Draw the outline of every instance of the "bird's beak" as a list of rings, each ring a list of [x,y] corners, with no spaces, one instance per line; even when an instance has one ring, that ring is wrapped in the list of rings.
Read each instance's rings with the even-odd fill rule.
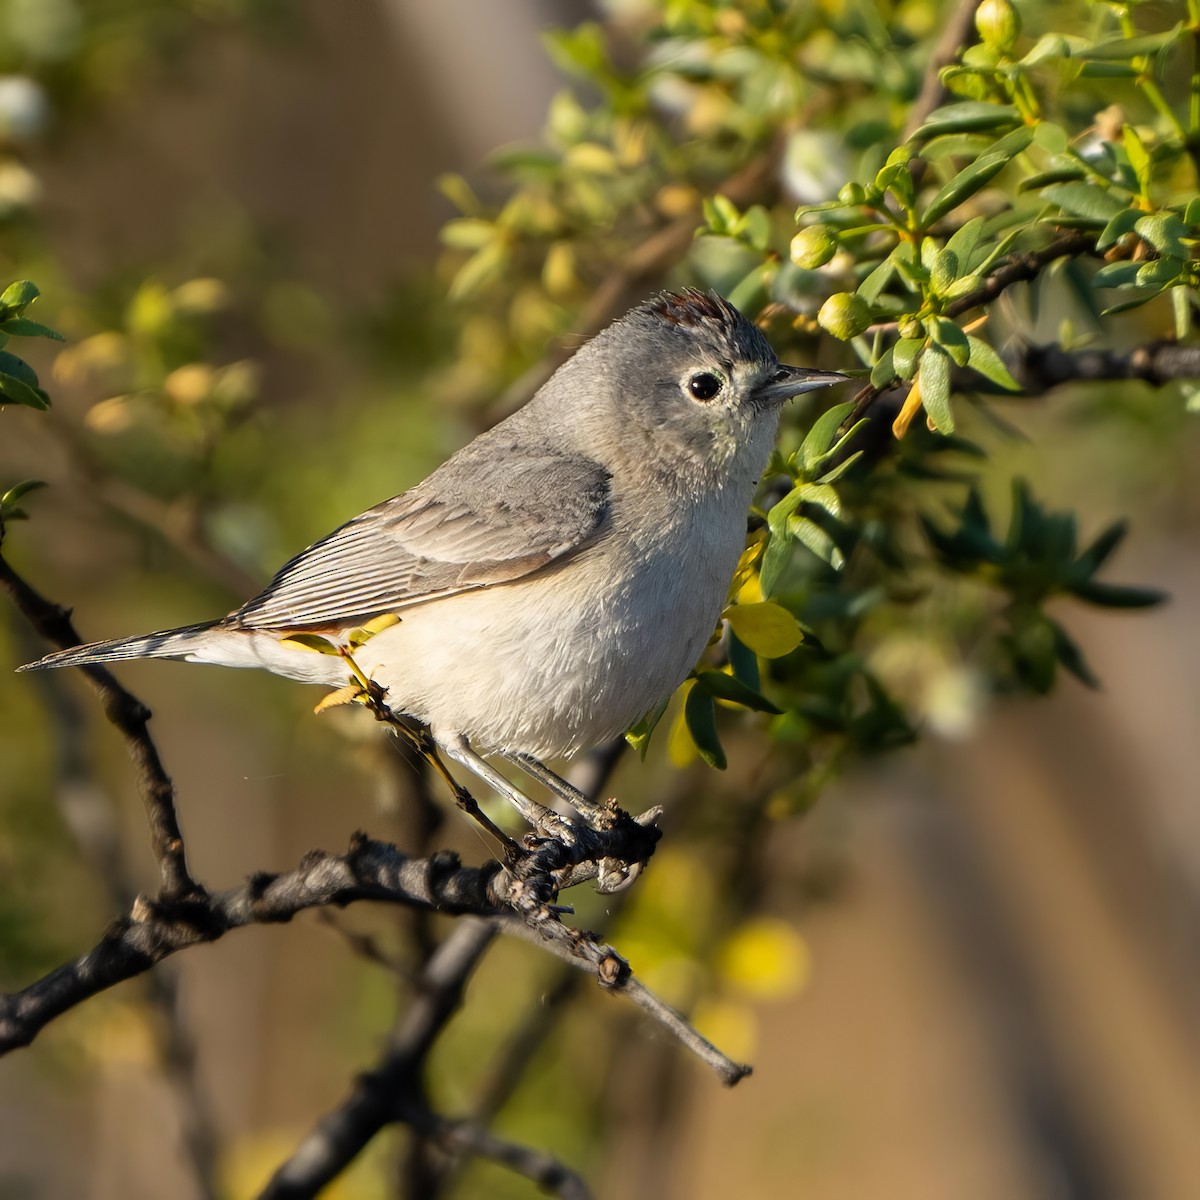
[[[792,397],[816,389],[847,381],[850,377],[834,372],[827,372],[787,365],[781,365],[773,377],[757,389],[754,397],[758,402],[768,404],[781,403]]]

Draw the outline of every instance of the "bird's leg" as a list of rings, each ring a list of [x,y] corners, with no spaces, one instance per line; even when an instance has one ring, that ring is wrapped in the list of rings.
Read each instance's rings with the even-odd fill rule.
[[[570,821],[545,806],[531,799],[471,749],[466,737],[459,733],[444,739],[434,739],[451,759],[471,771],[516,807],[527,822],[542,835],[556,837],[572,844],[575,840]]]
[[[595,828],[604,815],[604,808],[531,755],[518,752],[501,752],[503,758],[515,765],[577,811]]]
[[[453,777],[439,755],[437,745],[425,727],[411,729],[398,723],[395,728],[404,729],[415,749],[439,776],[450,790],[457,805],[503,845],[510,859],[515,859],[521,852],[521,848],[516,841],[490,819],[481,809],[472,794]]]

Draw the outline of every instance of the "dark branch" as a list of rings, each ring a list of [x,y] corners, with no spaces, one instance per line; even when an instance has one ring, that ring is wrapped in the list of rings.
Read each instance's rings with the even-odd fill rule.
[[[309,853],[296,870],[278,875],[260,874],[225,892],[194,895],[178,902],[138,897],[128,913],[113,924],[93,949],[19,992],[0,995],[0,1054],[29,1043],[50,1020],[99,992],[148,970],[152,965],[189,946],[217,940],[231,930],[248,925],[285,922],[306,909],[369,900],[405,904],[452,913],[497,913],[506,909],[519,884],[497,861],[478,867],[463,867],[455,854],[446,851],[423,859],[408,858],[394,846],[356,834],[347,853],[338,857],[318,850]]]
[[[1076,257],[1095,252],[1095,237],[1087,232],[1073,230],[1060,235],[1041,249],[1011,256],[990,274],[979,288],[956,299],[946,306],[944,315],[953,318],[992,302],[1015,284],[1035,279],[1047,265],[1063,257]],[[854,398],[854,407],[843,427],[851,426],[864,415],[884,390],[868,384]],[[896,328],[894,322],[871,327],[876,331],[894,332]]]
[[[956,63],[962,50],[974,41],[974,19],[980,0],[960,0],[945,26],[927,67],[919,94],[911,109],[903,133],[903,140],[907,141],[926,120],[931,112],[947,101],[949,94],[941,79],[941,71]]]
[[[1056,345],[1028,345],[1013,353],[1005,352],[1004,359],[1025,394],[1035,395],[1070,382],[1097,382],[1117,380],[1139,380],[1158,387],[1179,379],[1200,379],[1200,347],[1183,345],[1170,341],[1158,341],[1123,351],[1094,348],[1070,351]]]
[[[183,840],[176,816],[173,784],[163,766],[147,727],[152,712],[138,699],[121,686],[104,666],[92,665],[81,668],[101,702],[107,719],[120,731],[137,770],[138,786],[146,809],[154,852],[159,863],[162,898],[169,901],[202,898],[204,892],[189,873]],[[80,645],[82,641],[72,624],[70,611],[45,599],[29,585],[0,556],[0,584],[36,631],[59,649]]]

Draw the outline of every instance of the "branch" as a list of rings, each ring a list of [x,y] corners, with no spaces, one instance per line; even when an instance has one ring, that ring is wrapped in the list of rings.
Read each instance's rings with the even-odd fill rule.
[[[928,63],[919,94],[910,111],[901,140],[906,141],[924,124],[930,113],[945,103],[949,95],[941,80],[941,71],[956,63],[962,50],[974,41],[974,19],[980,0],[961,0],[948,21]]]
[[[1097,382],[1115,380],[1139,380],[1157,387],[1180,379],[1200,379],[1200,346],[1184,346],[1172,341],[1157,341],[1123,351],[1096,348],[1068,351],[1057,345],[1026,345],[1016,352],[1004,354],[1004,360],[1025,394],[1035,395],[1070,382]]]
[[[494,861],[479,867],[463,867],[455,853],[442,852],[423,859],[408,858],[394,846],[372,840],[356,833],[346,854],[338,856],[312,850],[294,871],[276,875],[258,873],[236,888],[216,893],[199,893],[180,900],[153,900],[139,895],[126,915],[117,920],[90,951],[18,992],[0,995],[0,1055],[30,1042],[48,1022],[93,995],[148,970],[154,964],[190,946],[216,941],[231,930],[250,925],[285,922],[306,909],[369,900],[406,904],[451,913],[496,913],[506,908],[513,893],[524,886]]]
[[[1015,284],[1035,279],[1046,266],[1060,258],[1080,256],[1095,252],[1095,237],[1084,231],[1072,230],[1060,235],[1041,249],[1011,256],[987,277],[979,288],[956,299],[946,306],[943,315],[953,318],[993,301]],[[867,385],[854,398],[854,408],[842,426],[847,429],[861,418],[885,389]],[[894,322],[872,326],[872,332],[893,332],[897,328]]]
[[[81,668],[100,700],[107,719],[120,731],[137,770],[138,784],[150,827],[152,846],[159,865],[163,900],[203,899],[203,890],[189,874],[182,836],[176,815],[173,783],[164,768],[146,726],[152,714],[142,702],[121,686],[108,669],[97,664]],[[36,631],[58,648],[78,647],[82,642],[71,621],[71,611],[47,600],[33,589],[0,556],[0,585]]]

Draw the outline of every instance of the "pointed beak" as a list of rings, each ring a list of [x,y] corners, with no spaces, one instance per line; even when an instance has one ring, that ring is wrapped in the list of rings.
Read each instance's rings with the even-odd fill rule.
[[[754,398],[758,403],[777,404],[802,393],[847,381],[850,377],[834,372],[827,372],[782,364],[774,376],[758,388]]]

